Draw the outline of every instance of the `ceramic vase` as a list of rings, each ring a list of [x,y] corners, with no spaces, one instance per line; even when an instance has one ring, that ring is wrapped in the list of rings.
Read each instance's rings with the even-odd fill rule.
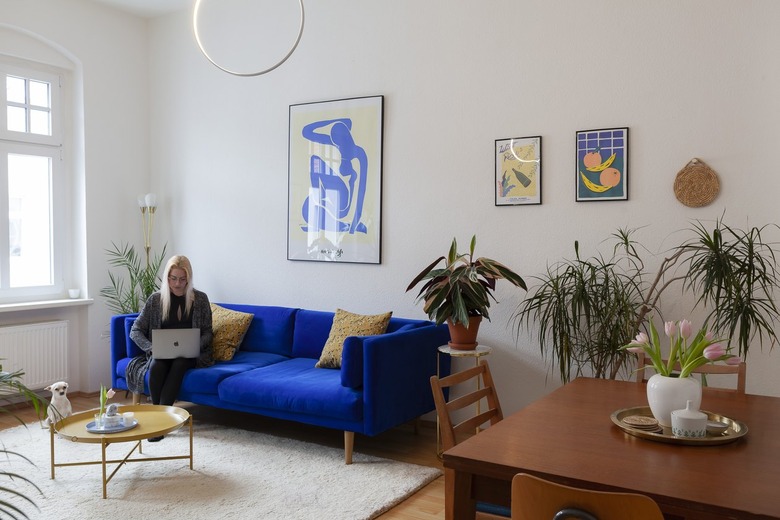
[[[661,426],[671,428],[671,411],[685,409],[688,401],[691,401],[691,408],[697,410],[701,407],[702,388],[699,380],[691,377],[669,377],[654,373],[647,381],[647,393],[648,403],[652,413]]]

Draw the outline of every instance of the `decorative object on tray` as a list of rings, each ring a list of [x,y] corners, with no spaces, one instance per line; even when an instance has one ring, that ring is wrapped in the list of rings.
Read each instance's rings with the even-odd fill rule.
[[[115,427],[122,424],[123,417],[117,413],[118,404],[110,404],[107,408],[105,413],[102,418],[104,427],[109,428]]]
[[[98,434],[107,434],[123,432],[134,428],[138,425],[138,421],[134,419],[124,420],[124,419],[114,426],[109,426],[103,425],[98,427],[94,421],[87,423],[86,428],[87,432]]]
[[[115,391],[111,388],[107,388],[101,384],[99,395],[99,405],[100,403],[99,412],[95,416],[94,424],[96,429],[99,429],[103,427],[105,414],[106,404],[107,400],[111,399],[115,395]]]
[[[123,414],[118,413],[118,405],[113,403],[106,408],[105,413],[95,415],[95,420],[86,425],[87,431],[91,433],[116,433],[125,431],[134,428],[139,423],[135,420],[133,412],[127,412]]]
[[[648,440],[665,443],[698,446],[717,445],[731,443],[746,435],[748,431],[747,425],[740,421],[712,412],[701,410],[707,417],[707,424],[719,423],[726,427],[719,432],[713,431],[708,427],[705,437],[683,437],[674,435],[671,427],[659,427],[652,430],[649,425],[654,419],[648,405],[617,410],[611,414],[611,421],[626,433],[630,435]],[[647,426],[640,423],[646,422]]]
[[[658,433],[663,431],[662,427],[659,425],[658,420],[653,417],[638,415],[631,415],[623,418],[622,421],[629,426],[639,430]]]
[[[700,207],[708,205],[717,197],[719,190],[719,181],[716,172],[698,158],[693,158],[685,167],[678,172],[673,185],[675,196],[681,203],[689,207]]]
[[[418,294],[417,300],[424,300],[424,310],[431,320],[440,325],[446,321],[449,327],[451,339],[449,344],[453,349],[472,350],[477,346],[476,338],[479,326],[483,317],[490,320],[488,311],[491,299],[497,302],[492,293],[497,280],[504,279],[516,286],[526,290],[526,283],[520,276],[501,263],[485,257],[474,258],[476,239],[475,234],[471,240],[469,254],[458,254],[457,243],[454,237],[448,255],[439,257],[416,276],[406,289],[408,291],[421,282],[426,281]],[[444,267],[436,267],[442,260],[446,261]]]
[[[707,415],[692,406],[692,401],[688,400],[685,409],[676,410],[671,413],[672,429],[673,435],[680,437],[701,438],[706,436],[707,432]]]
[[[638,334],[632,342],[622,348],[634,353],[644,352],[651,360],[656,373],[648,379],[647,388],[648,403],[655,417],[663,427],[672,427],[671,418],[672,411],[684,409],[690,400],[693,410],[698,410],[701,404],[701,382],[689,376],[695,368],[710,362],[721,361],[731,364],[741,362],[740,358],[729,353],[731,347],[725,347],[705,327],[701,328],[691,340],[692,324],[687,318],[677,322],[669,321],[665,322],[664,329],[670,343],[668,359],[663,359],[658,332],[651,318],[650,323],[650,337],[644,332]]]

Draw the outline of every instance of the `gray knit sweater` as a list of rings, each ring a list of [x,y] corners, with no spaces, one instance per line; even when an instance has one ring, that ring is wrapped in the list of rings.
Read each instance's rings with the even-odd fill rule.
[[[150,339],[152,330],[162,328],[162,311],[161,296],[158,290],[150,296],[133,325],[130,333],[130,337],[140,349],[145,353],[133,358],[127,366],[126,379],[129,390],[134,393],[144,393],[144,380],[152,359],[152,344]],[[192,308],[192,326],[201,330],[201,338],[200,355],[197,361],[197,367],[205,367],[213,365],[212,334],[212,316],[210,303],[207,295],[203,292],[195,290]]]

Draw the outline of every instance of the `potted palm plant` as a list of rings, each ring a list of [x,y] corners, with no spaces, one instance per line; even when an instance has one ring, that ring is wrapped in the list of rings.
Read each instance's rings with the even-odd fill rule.
[[[101,289],[100,294],[105,299],[110,310],[119,314],[137,313],[152,293],[159,289],[160,285],[159,272],[165,258],[166,246],[163,247],[162,252],[150,259],[147,248],[147,261],[143,265],[141,257],[132,245],[125,244],[120,246],[112,242],[112,249],[105,250],[111,266],[125,269],[128,276],[127,286],[122,276],[109,271],[110,285]]]
[[[472,236],[468,255],[458,253],[457,242],[454,237],[447,256],[440,256],[418,274],[405,290],[409,291],[419,283],[424,282],[417,296],[417,301],[424,301],[423,309],[431,320],[440,325],[446,321],[449,327],[451,340],[450,346],[457,349],[470,350],[475,348],[478,329],[483,317],[490,320],[489,311],[491,300],[497,302],[493,293],[497,280],[504,279],[516,286],[526,290],[526,283],[520,276],[501,263],[485,257],[474,258],[474,253],[476,242],[476,236]],[[445,265],[438,266],[443,260]]]
[[[0,484],[0,517],[6,518],[30,518],[25,511],[16,504],[16,499],[20,499],[35,507],[35,501],[27,496],[23,490],[24,485],[40,494],[40,488],[27,477],[5,469],[0,469],[0,476],[22,485],[9,486],[4,484]],[[10,402],[11,398],[21,398],[32,403],[39,418],[43,418],[47,403],[23,384],[22,379],[24,372],[19,370],[12,372],[4,371],[0,363],[0,400]],[[8,450],[0,444],[0,459],[9,459],[14,456],[31,463],[29,459],[20,453]],[[0,407],[0,414],[10,414],[23,424],[22,419],[14,415],[10,409],[2,403]]]

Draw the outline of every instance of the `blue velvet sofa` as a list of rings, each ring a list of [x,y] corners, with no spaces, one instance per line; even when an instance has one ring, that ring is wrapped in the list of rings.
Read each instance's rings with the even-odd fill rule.
[[[222,307],[255,315],[238,350],[230,361],[217,361],[212,367],[191,369],[185,376],[179,396],[180,400],[230,410],[253,413],[276,418],[343,430],[346,462],[351,463],[355,432],[373,436],[416,418],[435,409],[429,379],[437,373],[437,347],[450,341],[446,325],[437,326],[429,321],[391,317],[386,333],[374,336],[348,337],[344,343],[341,369],[315,368],[328,337],[334,316],[333,312],[280,307],[218,303]],[[111,344],[112,388],[126,390],[125,369],[131,358],[142,353],[128,335],[137,314],[113,315],[110,326]],[[440,375],[450,374],[450,356],[441,356]]]

